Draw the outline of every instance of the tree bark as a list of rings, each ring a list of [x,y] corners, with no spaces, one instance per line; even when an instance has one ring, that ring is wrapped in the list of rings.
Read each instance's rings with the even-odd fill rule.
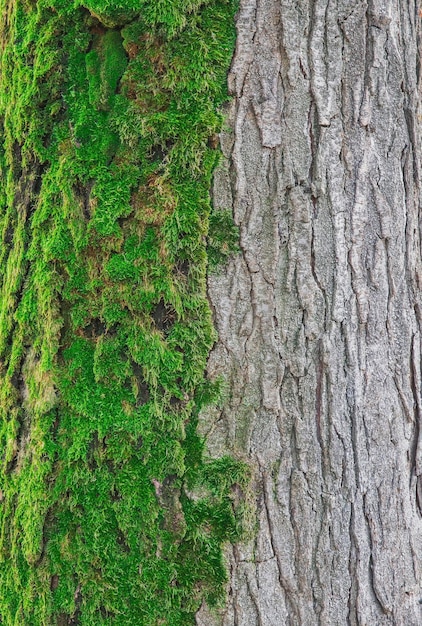
[[[420,18],[415,1],[347,0],[242,0],[237,19],[237,46],[228,82],[234,97],[228,116],[229,128],[221,137],[224,159],[215,176],[213,197],[216,208],[232,207],[240,232],[241,251],[220,274],[209,277],[209,293],[219,337],[207,365],[210,378],[223,377],[227,382],[225,407],[202,412],[200,426],[212,456],[230,452],[249,460],[254,470],[257,536],[230,550],[229,604],[218,618],[203,607],[197,615],[197,624],[221,623],[225,626],[402,625],[421,625],[422,452],[421,439],[421,358],[420,117],[418,113]]]

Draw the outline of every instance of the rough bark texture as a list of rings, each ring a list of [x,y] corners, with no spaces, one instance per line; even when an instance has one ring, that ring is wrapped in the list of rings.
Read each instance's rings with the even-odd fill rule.
[[[230,555],[231,576],[228,607],[222,616],[212,616],[204,606],[197,616],[197,624],[209,626],[215,621],[225,626],[404,625],[421,625],[422,490],[420,285],[421,281],[419,204],[420,194],[420,141],[417,111],[419,14],[414,0],[242,0],[237,20],[238,40],[229,81],[234,98],[229,115],[230,130],[221,137],[225,159],[215,177],[214,204],[222,209],[232,205],[241,234],[241,252],[222,273],[209,279],[209,295],[213,304],[219,339],[209,361],[209,377],[223,376],[229,383],[224,409],[203,413],[200,426],[213,456],[229,451],[249,459],[255,472],[257,531],[255,539],[234,548]]]

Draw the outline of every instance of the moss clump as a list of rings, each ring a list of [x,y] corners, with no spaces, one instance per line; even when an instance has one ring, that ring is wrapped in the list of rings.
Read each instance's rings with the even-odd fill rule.
[[[127,57],[123,45],[123,41],[119,31],[112,30],[104,33],[101,29],[94,39],[95,43],[92,49],[86,56],[86,64],[87,76],[89,84],[89,102],[95,109],[108,111],[112,107],[114,94],[115,94],[120,80],[127,66]]]
[[[194,624],[194,614],[203,599],[216,603],[222,598],[226,574],[222,557],[222,544],[239,536],[238,493],[246,478],[245,466],[229,459],[205,463],[195,427],[198,410],[214,395],[204,377],[207,356],[215,338],[206,292],[207,239],[210,222],[209,186],[218,155],[208,141],[220,128],[219,106],[226,100],[226,74],[234,45],[233,0],[154,0],[69,2],[64,0],[0,0],[2,47],[0,101],[1,144],[0,149],[0,380],[0,620],[1,624],[172,625]],[[209,256],[213,265],[233,249],[235,239],[226,214],[212,215]],[[199,486],[200,498],[189,496]]]
[[[209,217],[209,227],[207,251],[209,269],[214,272],[217,268],[225,263],[231,255],[240,251],[239,244],[239,230],[233,222],[232,212],[225,210],[212,210]]]

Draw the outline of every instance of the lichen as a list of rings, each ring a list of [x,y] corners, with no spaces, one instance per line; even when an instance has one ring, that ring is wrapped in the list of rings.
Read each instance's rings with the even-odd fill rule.
[[[226,575],[221,546],[240,536],[238,493],[247,479],[246,466],[233,459],[207,461],[195,427],[202,403],[215,399],[212,385],[205,378],[206,361],[216,336],[206,295],[207,242],[213,266],[236,248],[226,214],[211,218],[215,233],[210,236],[210,182],[220,152],[210,139],[218,133],[222,120],[218,108],[227,100],[226,75],[233,50],[235,3],[231,0],[95,0],[83,2],[64,0],[0,0],[2,54],[1,58],[0,119],[3,140],[0,149],[0,380],[0,621],[4,626],[62,624],[133,626],[163,624],[187,626],[204,599],[213,605],[223,600]],[[188,496],[197,486],[201,498]]]

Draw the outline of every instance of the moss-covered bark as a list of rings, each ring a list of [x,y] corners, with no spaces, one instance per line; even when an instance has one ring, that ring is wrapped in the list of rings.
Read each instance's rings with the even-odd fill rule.
[[[1,46],[0,119],[1,123],[0,254],[0,454],[0,624],[36,626],[47,624],[120,625],[190,624],[201,600],[219,601],[226,576],[220,546],[239,532],[232,485],[244,482],[245,468],[231,459],[203,462],[201,441],[195,433],[197,413],[204,402],[214,401],[219,391],[204,380],[205,361],[215,338],[206,292],[207,238],[210,223],[216,232],[209,234],[211,263],[225,256],[234,242],[223,212],[210,220],[209,186],[218,154],[213,137],[222,124],[218,108],[226,99],[226,75],[234,45],[233,0],[85,0],[0,0]]]

